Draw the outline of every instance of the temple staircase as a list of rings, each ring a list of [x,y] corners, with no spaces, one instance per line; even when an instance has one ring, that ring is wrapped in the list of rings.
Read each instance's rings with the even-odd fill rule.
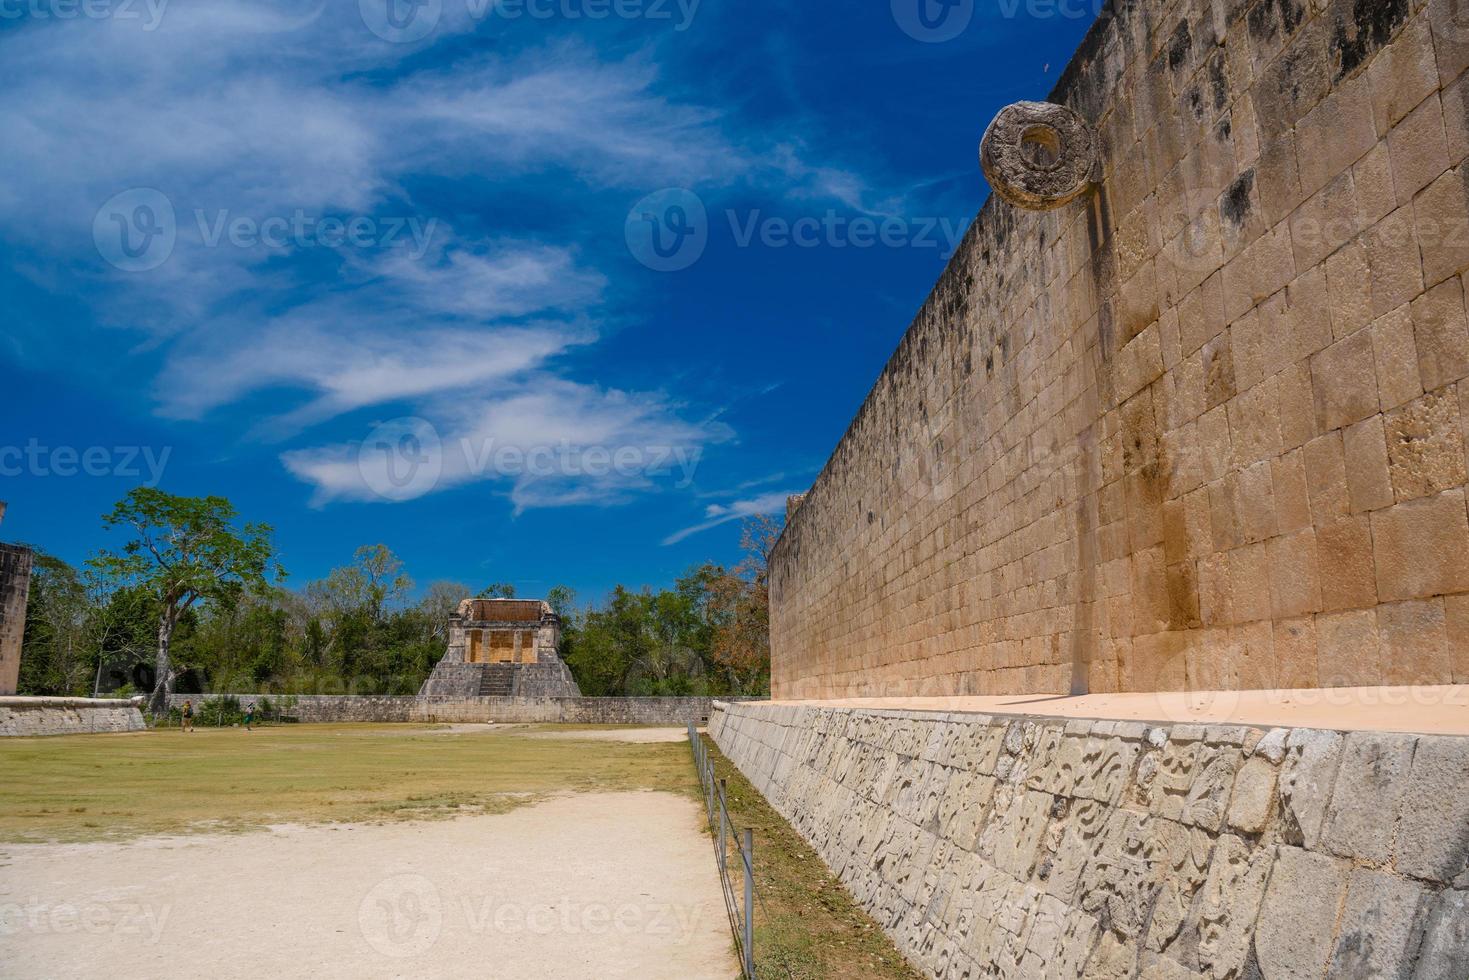
[[[483,697],[511,697],[513,692],[515,665],[510,663],[495,663],[482,666],[479,691],[479,695]]]

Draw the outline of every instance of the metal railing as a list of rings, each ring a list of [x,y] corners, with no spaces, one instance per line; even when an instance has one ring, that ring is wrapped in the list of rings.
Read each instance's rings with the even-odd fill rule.
[[[694,760],[705,796],[709,829],[715,836],[714,843],[723,895],[741,965],[741,976],[747,980],[755,980],[753,912],[755,904],[753,865],[753,830],[744,828],[742,835],[735,832],[727,807],[726,780],[715,778],[714,766],[707,747],[691,722],[688,733]],[[738,901],[735,891],[735,881],[729,870],[730,853],[727,844],[732,838],[742,871],[743,885],[743,902]]]

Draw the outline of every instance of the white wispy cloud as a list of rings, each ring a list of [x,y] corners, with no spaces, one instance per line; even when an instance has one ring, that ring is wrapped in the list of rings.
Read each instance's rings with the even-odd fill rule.
[[[710,504],[705,509],[705,521],[682,529],[664,538],[662,544],[666,546],[676,544],[691,536],[733,521],[752,516],[778,514],[784,511],[790,492],[770,492],[753,498],[734,501],[728,504]]]
[[[513,199],[532,177],[554,177],[559,208],[613,194],[629,199],[665,184],[717,190],[745,184],[799,200],[826,199],[864,210],[888,206],[853,170],[811,163],[800,139],[740,131],[719,108],[695,101],[662,78],[653,51],[611,57],[579,43],[452,59],[432,67],[417,55],[474,27],[449,3],[437,34],[419,45],[387,45],[364,30],[355,5],[306,0],[204,0],[168,4],[155,30],[115,19],[23,23],[0,35],[0,223],[28,260],[18,270],[43,288],[78,287],[100,323],[132,332],[161,364],[151,387],[160,415],[200,420],[268,392],[273,409],[251,412],[246,437],[301,440],[327,419],[386,406],[416,413],[443,435],[439,478],[426,493],[480,481],[503,487],[518,508],[611,503],[666,486],[687,487],[703,451],[733,437],[729,427],[661,392],[623,391],[574,374],[568,352],[596,342],[607,314],[608,280],[593,258],[568,245],[490,231],[457,236],[448,215],[421,248],[239,247],[211,239],[226,222],[343,214],[439,220],[413,190],[427,180],[473,182],[472,194]],[[177,242],[167,262],[145,273],[123,273],[102,263],[91,238],[97,209],[119,192],[141,186],[162,192],[177,214]],[[457,447],[497,446],[669,450],[671,478],[641,470],[502,474]],[[359,447],[332,442],[283,453],[285,467],[314,489],[316,501],[382,499],[363,472]]]
[[[725,425],[682,422],[678,408],[657,395],[610,390],[551,377],[536,377],[513,390],[435,414],[435,423],[422,418],[403,431],[413,434],[411,449],[400,449],[395,435],[380,443],[378,429],[357,441],[286,452],[281,459],[289,471],[315,488],[317,506],[335,501],[392,502],[412,499],[472,483],[489,482],[513,501],[517,512],[533,507],[618,503],[636,491],[689,487],[706,447],[729,439],[733,434]],[[399,480],[410,465],[419,479]]]

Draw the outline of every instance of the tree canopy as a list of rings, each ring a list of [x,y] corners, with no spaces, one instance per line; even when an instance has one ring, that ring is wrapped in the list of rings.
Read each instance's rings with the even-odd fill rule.
[[[262,595],[269,589],[271,578],[284,579],[285,571],[275,560],[269,524],[248,524],[238,531],[232,525],[238,514],[226,498],[214,496],[200,498],[176,496],[156,488],[142,487],[133,490],[102,520],[107,530],[124,528],[132,535],[120,551],[102,551],[89,563],[96,571],[123,587],[139,589],[156,600],[160,609],[152,708],[161,712],[174,681],[169,648],[180,617],[202,599],[228,608],[246,595]]]
[[[479,591],[457,582],[434,581],[419,590],[400,559],[383,543],[365,545],[322,578],[288,590],[265,524],[237,525],[235,509],[223,497],[181,498],[145,489],[129,495],[104,520],[104,527],[131,533],[120,550],[99,552],[82,571],[38,551],[22,660],[21,691],[34,694],[159,691],[168,683],[183,692],[414,694],[446,650],[446,625],[462,600],[474,596],[514,597],[515,588],[504,582]],[[566,586],[550,588],[545,597],[563,621],[562,653],[585,695],[737,695],[766,693],[769,684],[768,613],[765,561],[776,528],[768,522],[751,522],[744,531],[745,560],[730,569],[710,562],[691,569],[665,589],[617,587],[601,601],[584,603]]]

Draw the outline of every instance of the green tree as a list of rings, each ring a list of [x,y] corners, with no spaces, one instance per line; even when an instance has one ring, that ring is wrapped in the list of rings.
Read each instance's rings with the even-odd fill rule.
[[[180,618],[199,601],[233,604],[244,594],[265,594],[271,579],[282,580],[286,574],[276,560],[269,525],[254,523],[235,530],[236,510],[226,498],[215,496],[196,498],[172,495],[155,488],[141,487],[129,493],[103,520],[107,529],[127,528],[133,536],[119,552],[102,551],[88,563],[116,583],[144,590],[158,606],[158,621],[154,685],[150,707],[155,714],[163,713],[174,682],[170,650]]]
[[[550,589],[547,595],[547,601],[556,615],[563,620],[568,620],[573,616],[576,597],[575,591],[566,585],[558,585]]]
[[[332,570],[324,584],[330,601],[338,611],[362,611],[374,622],[381,620],[386,609],[400,600],[413,589],[413,580],[403,572],[403,562],[384,544],[359,547],[354,554],[354,564]]]
[[[80,694],[87,690],[91,666],[95,663],[88,639],[88,623],[91,613],[86,585],[76,569],[62,560],[38,550],[33,550],[34,555],[28,600],[18,690],[30,694]]]
[[[713,628],[712,647],[713,660],[730,678],[731,694],[768,693],[770,666],[768,557],[779,536],[780,526],[770,517],[762,515],[747,519],[743,527],[741,543],[746,557],[728,573],[712,575],[708,584],[710,617]]]
[[[479,593],[475,598],[490,599],[514,599],[516,595],[516,590],[514,585],[510,583],[492,583]]]
[[[446,630],[449,617],[456,612],[462,601],[471,597],[471,590],[466,586],[456,582],[442,581],[435,581],[428,586],[423,598],[418,605],[418,610],[425,620],[429,631],[426,639],[431,639],[441,634]]]

